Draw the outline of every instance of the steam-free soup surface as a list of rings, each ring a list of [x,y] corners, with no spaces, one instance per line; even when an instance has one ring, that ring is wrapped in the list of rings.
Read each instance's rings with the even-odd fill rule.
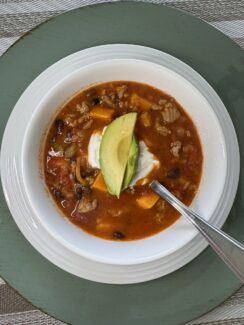
[[[190,204],[197,192],[201,177],[203,157],[199,137],[195,126],[190,118],[176,100],[163,92],[148,85],[134,82],[116,81],[93,86],[80,92],[68,101],[60,108],[47,133],[43,158],[45,181],[55,203],[65,216],[73,223],[89,233],[102,238],[121,241],[139,239],[155,234],[170,226],[179,218],[179,214],[162,199],[155,197],[149,187],[149,183],[154,179],[158,180],[169,189],[172,193],[186,204]],[[137,120],[135,128],[135,136],[139,144],[143,142],[157,163],[149,173],[121,193],[119,198],[108,193],[103,182],[100,169],[89,164],[88,147],[91,138],[95,133],[101,136],[104,128],[116,118],[130,112],[137,112]]]

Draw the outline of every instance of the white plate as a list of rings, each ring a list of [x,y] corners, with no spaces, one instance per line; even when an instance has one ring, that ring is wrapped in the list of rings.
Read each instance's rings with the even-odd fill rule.
[[[223,104],[215,92],[203,78],[188,66],[170,55],[153,49],[132,45],[107,45],[88,49],[71,55],[53,65],[36,78],[21,96],[14,109],[8,122],[3,139],[1,157],[1,171],[4,190],[9,207],[16,222],[23,234],[38,251],[55,264],[67,271],[90,280],[108,283],[130,283],[146,281],[169,273],[188,263],[206,247],[206,242],[184,218],[180,218],[174,225],[157,235],[144,240],[122,243],[107,241],[93,237],[81,231],[59,215],[41,185],[37,167],[40,136],[46,127],[46,123],[60,104],[77,90],[90,83],[109,80],[133,80],[149,83],[173,95],[191,115],[199,130],[205,158],[203,178],[198,196],[193,203],[193,208],[218,227],[222,226],[232,205],[237,187],[239,175],[239,154],[237,141],[233,125]],[[14,131],[15,137],[11,137]]]

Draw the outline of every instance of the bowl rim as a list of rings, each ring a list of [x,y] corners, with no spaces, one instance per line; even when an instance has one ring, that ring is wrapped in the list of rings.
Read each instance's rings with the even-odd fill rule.
[[[30,204],[32,204],[31,194],[32,190],[25,181],[28,177],[28,170],[27,166],[28,152],[26,152],[26,142],[31,142],[33,130],[36,126],[32,126],[34,121],[38,121],[41,117],[43,109],[53,96],[57,96],[55,92],[59,92],[59,89],[68,84],[77,75],[84,73],[84,69],[95,69],[100,66],[109,66],[112,64],[124,64],[131,63],[135,66],[137,64],[142,64],[145,66],[152,68],[153,66],[157,69],[161,68],[157,64],[141,60],[129,59],[128,61],[123,59],[118,59],[114,61],[106,60],[93,63],[78,70],[74,71],[70,74],[62,79],[49,90],[44,98],[43,97],[28,123],[23,140],[23,146],[21,162],[22,162],[22,170],[24,187],[29,199]],[[184,242],[180,242],[171,247],[166,250],[148,256],[128,258],[120,258],[116,260],[110,257],[101,256],[93,252],[89,252],[82,247],[78,247],[67,240],[58,233],[54,228],[50,228],[50,226],[44,222],[43,216],[40,215],[38,219],[39,221],[50,234],[64,245],[78,254],[92,260],[109,264],[127,265],[145,263],[167,256],[178,250],[197,235],[197,231],[192,231],[192,232],[187,239],[186,237]],[[110,246],[116,249],[119,246],[131,246],[135,243],[140,243],[144,242],[145,244],[153,237],[162,236],[162,230],[160,233],[133,241],[120,242],[110,241]],[[163,230],[164,236],[168,230],[169,231],[178,226],[179,222],[185,223],[186,220],[178,220],[169,227]],[[94,242],[102,240],[101,244],[104,243],[104,239],[95,236],[87,233],[84,230],[80,229],[86,235],[90,236]],[[57,207],[44,181],[44,185],[47,192],[56,209],[60,215],[60,211]],[[199,188],[200,190],[194,198],[193,203],[195,202],[201,190],[201,184],[204,176],[203,174]],[[224,176],[226,176],[226,172],[225,159],[223,162],[224,170]],[[55,112],[51,120],[53,120],[60,108],[60,106]],[[221,193],[219,199],[224,190],[224,183],[220,191]],[[50,121],[47,125],[47,131],[50,126]],[[38,216],[38,210],[33,214]],[[217,199],[214,209],[215,209],[218,203]],[[73,225],[67,217],[65,218],[70,222],[68,223]],[[85,88],[89,88],[89,86],[85,86]],[[214,118],[218,121],[214,114]],[[34,205],[32,210],[35,210]],[[66,102],[70,100],[67,98]],[[188,111],[187,114],[191,114]],[[63,216],[66,216],[62,213]]]

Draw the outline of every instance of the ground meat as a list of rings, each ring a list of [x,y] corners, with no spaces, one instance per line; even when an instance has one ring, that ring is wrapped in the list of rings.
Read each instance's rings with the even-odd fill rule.
[[[157,129],[158,133],[163,134],[161,135],[166,136],[172,132],[166,127],[164,126],[158,126]]]
[[[96,208],[98,204],[98,200],[96,199],[92,199],[85,197],[84,196],[78,205],[77,210],[80,213],[86,213],[91,211],[95,209],[96,209]]]
[[[182,137],[185,135],[185,131],[183,127],[178,127],[176,131],[179,136]]]
[[[154,219],[157,224],[162,224],[163,220],[165,216],[163,212],[159,212],[155,214]]]
[[[75,115],[73,114],[68,114],[70,115],[67,114],[64,120],[66,124],[67,125],[71,127],[75,127],[77,124],[77,120],[75,119]]]
[[[176,195],[174,196],[180,200],[182,199],[182,197],[181,193],[177,190],[174,190],[172,191],[173,195]]]
[[[160,120],[158,119],[156,119],[155,124],[155,128],[158,133],[164,136],[166,136],[172,132],[165,126],[161,125]]]
[[[84,138],[84,132],[82,130],[78,130],[76,133],[79,138]]]
[[[93,122],[92,118],[91,120],[87,121],[83,126],[84,131],[85,129],[89,129],[91,126]]]
[[[81,124],[89,120],[90,118],[90,117],[89,113],[83,113],[81,116],[80,118],[79,116],[78,123]]]
[[[119,108],[121,108],[121,110],[124,106],[124,102],[120,101],[118,104]]]
[[[68,184],[69,184],[70,180],[68,169],[61,169],[58,175],[58,181],[60,185],[64,186]]]
[[[156,203],[156,207],[159,212],[161,212],[165,210],[166,204],[165,200],[161,199],[157,201],[159,202]]]
[[[121,86],[116,88],[117,94],[119,99],[122,99],[123,98],[125,93],[128,88],[128,87],[127,85],[123,85]]]
[[[188,189],[190,191],[194,191],[194,192],[197,190],[197,186],[194,184],[193,184],[189,186]]]
[[[164,106],[167,102],[167,100],[165,99],[160,99],[158,102],[158,103],[160,106]]]
[[[167,105],[166,103],[164,110],[163,109],[162,114],[163,120],[167,123],[172,123],[176,121],[180,116],[180,113],[175,106],[172,105],[174,104],[169,103]]]
[[[71,139],[70,137],[70,142],[73,142],[71,143],[76,142],[77,142],[78,138],[78,135],[74,134],[75,135],[72,135]]]
[[[103,103],[104,104],[108,105],[110,107],[115,108],[116,106],[110,98],[109,96],[105,95],[103,95],[101,99]]]
[[[154,103],[153,105],[152,103],[151,109],[154,110],[162,110],[163,108],[163,107],[159,105]]]
[[[181,148],[182,145],[180,141],[176,141],[171,143],[171,148],[170,150],[173,156],[177,158],[179,157],[179,152]]]
[[[81,104],[77,104],[76,107],[77,111],[78,111],[82,114],[89,112],[89,107],[87,103],[88,102],[83,101]]]
[[[190,137],[191,135],[191,133],[188,129],[186,132],[187,137]]]
[[[194,150],[194,148],[192,144],[189,144],[185,145],[182,149],[182,150],[184,153],[188,153]]]
[[[189,187],[190,183],[189,181],[186,181],[183,186],[183,189],[184,191]]]

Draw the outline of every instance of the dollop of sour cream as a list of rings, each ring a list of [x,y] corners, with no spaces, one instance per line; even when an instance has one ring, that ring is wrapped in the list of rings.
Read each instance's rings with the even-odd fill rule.
[[[139,141],[139,154],[137,168],[135,172],[134,176],[130,184],[130,186],[136,185],[137,181],[138,181],[144,178],[153,170],[155,166],[159,166],[159,162],[149,150],[144,141]]]
[[[102,138],[102,133],[96,132],[95,132],[91,135],[88,147],[88,161],[90,165],[94,168],[99,168],[100,170],[99,155],[99,151]]]
[[[159,166],[159,162],[155,157],[149,150],[144,141],[139,141],[139,154],[137,168],[134,176],[130,184],[130,186],[134,186],[138,181],[146,177],[154,168],[155,167]],[[103,133],[104,133],[105,129],[104,127],[103,132],[95,131],[91,136],[88,147],[88,161],[90,165],[94,168],[96,168],[100,169],[99,158],[99,151]]]

